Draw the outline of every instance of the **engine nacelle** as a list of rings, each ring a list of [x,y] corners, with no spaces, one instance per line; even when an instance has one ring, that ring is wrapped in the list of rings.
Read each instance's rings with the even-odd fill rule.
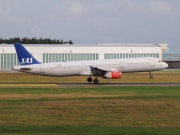
[[[104,76],[103,74],[103,78],[110,79],[117,79],[122,77],[122,75],[121,71],[114,71],[110,72],[107,72]]]

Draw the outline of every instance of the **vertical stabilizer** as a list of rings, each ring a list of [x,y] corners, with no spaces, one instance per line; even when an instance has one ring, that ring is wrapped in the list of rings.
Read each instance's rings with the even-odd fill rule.
[[[16,43],[14,44],[15,48],[18,58],[20,65],[27,65],[36,64],[40,64],[40,62],[35,59],[24,47],[24,46],[21,45],[21,43]]]

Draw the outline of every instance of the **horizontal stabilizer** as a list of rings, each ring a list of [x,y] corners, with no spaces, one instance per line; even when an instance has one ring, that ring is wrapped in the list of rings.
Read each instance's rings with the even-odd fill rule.
[[[31,70],[31,68],[20,68],[20,70]]]

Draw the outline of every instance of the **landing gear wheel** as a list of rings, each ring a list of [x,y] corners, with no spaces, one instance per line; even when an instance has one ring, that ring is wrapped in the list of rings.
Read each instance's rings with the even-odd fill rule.
[[[93,80],[94,84],[98,84],[99,82],[99,80],[97,79],[95,79]]]
[[[151,73],[151,71],[149,71],[150,79],[153,79],[153,77]]]
[[[87,82],[92,82],[92,78],[89,77],[87,80]]]

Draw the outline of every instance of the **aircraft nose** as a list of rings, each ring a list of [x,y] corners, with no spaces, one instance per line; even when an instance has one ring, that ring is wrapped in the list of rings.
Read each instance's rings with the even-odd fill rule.
[[[167,68],[168,66],[168,64],[164,62],[163,61],[164,68]]]

